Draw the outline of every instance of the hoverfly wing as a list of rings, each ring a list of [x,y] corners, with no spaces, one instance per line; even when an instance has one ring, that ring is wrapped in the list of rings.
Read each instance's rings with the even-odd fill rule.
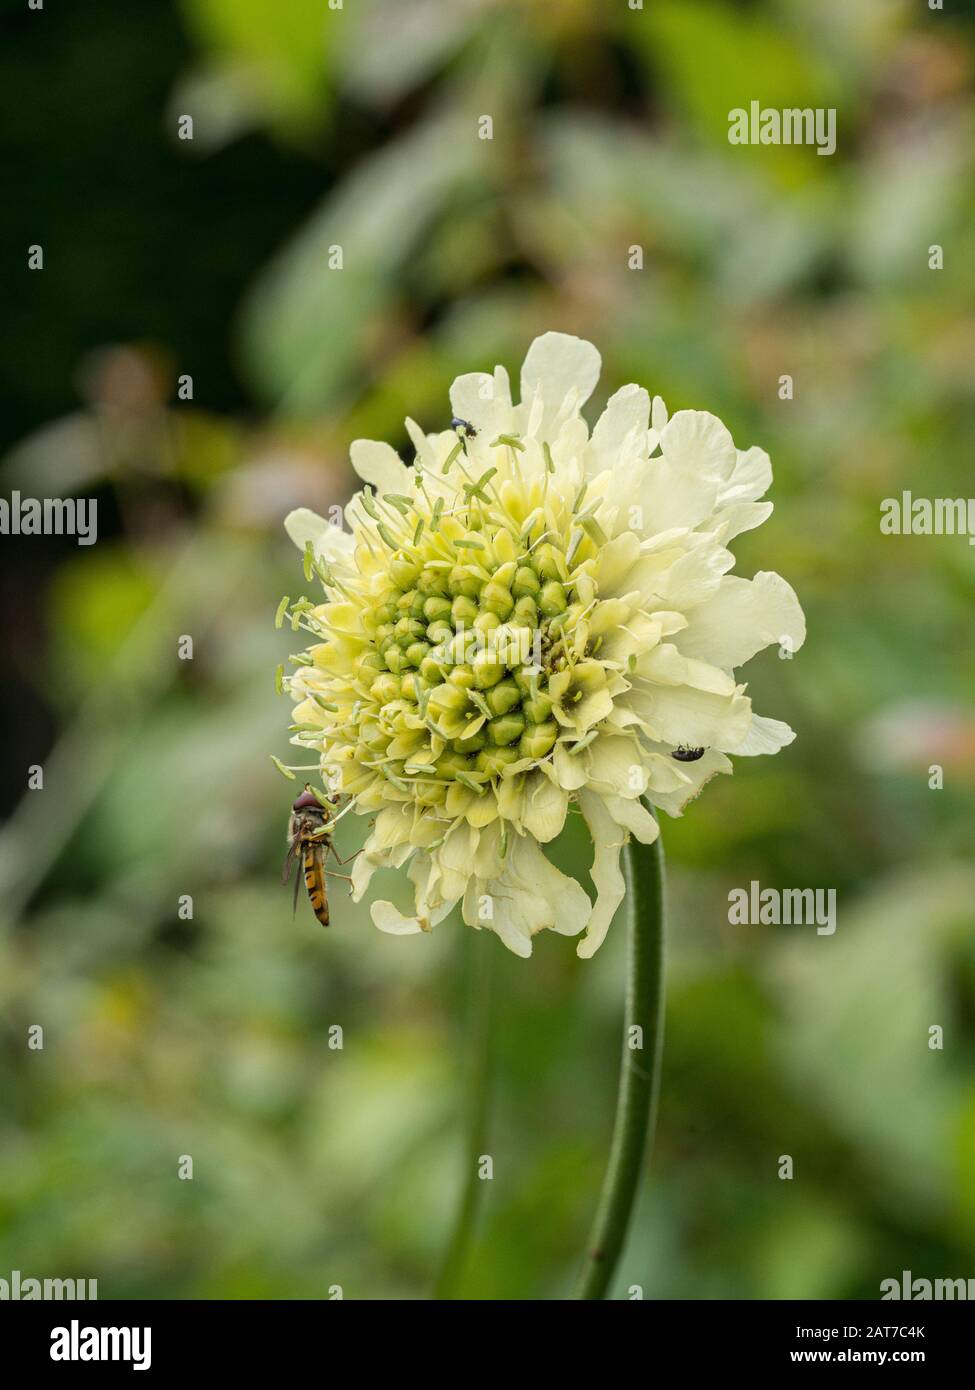
[[[282,885],[286,886],[290,880],[296,864],[301,845],[301,841],[300,837],[296,836],[292,838],[283,866],[281,877]]]

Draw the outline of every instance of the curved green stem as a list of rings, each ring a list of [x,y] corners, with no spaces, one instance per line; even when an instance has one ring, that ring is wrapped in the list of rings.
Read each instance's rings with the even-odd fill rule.
[[[465,1271],[473,1241],[484,1182],[479,1178],[479,1161],[485,1150],[494,1060],[494,979],[499,943],[492,932],[486,929],[474,932],[464,926],[468,970],[467,992],[469,1001],[468,1076],[464,1182],[451,1234],[434,1287],[433,1298],[447,1300],[457,1297],[457,1290]]]
[[[574,1293],[575,1299],[602,1299],[606,1294],[624,1245],[635,1200],[644,1171],[655,1119],[662,1052],[663,1022],[664,859],[660,834],[650,847],[631,842],[625,852],[628,916],[628,960],[622,1057],[617,1103],[610,1154],[585,1262]]]

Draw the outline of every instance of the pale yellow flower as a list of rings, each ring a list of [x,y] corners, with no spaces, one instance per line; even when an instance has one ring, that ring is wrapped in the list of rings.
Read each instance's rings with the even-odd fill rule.
[[[580,939],[578,953],[588,958],[602,942],[624,891],[619,854],[629,835],[650,844],[659,830],[642,800],[675,816],[714,774],[732,771],[730,756],[775,752],[795,737],[786,724],[756,715],[734,670],[771,643],[800,647],[805,623],[793,589],[774,572],[736,578],[728,542],[767,519],[771,463],[760,449],[739,452],[721,421],[706,412],[681,411],[669,419],[662,402],[634,384],[617,391],[591,432],[581,413],[599,378],[600,356],[591,343],[551,332],[533,342],[521,372],[521,404],[513,405],[505,370],[459,377],[449,393],[453,415],[470,424],[429,435],[407,420],[417,459],[410,467],[384,442],[355,441],[350,458],[365,486],[345,509],[349,531],[302,509],[287,517],[287,531],[324,577],[327,601],[298,612],[312,640],[288,685],[297,704],[295,742],[318,751],[324,775],[376,821],[352,872],[358,900],[378,867],[409,865],[416,911],[406,916],[385,900],[372,903],[372,919],[383,931],[400,934],[432,929],[459,902],[468,925],[492,928],[513,952],[528,957],[534,934],[545,927]],[[594,899],[552,865],[541,848],[559,834],[573,806],[586,818],[594,846]],[[674,752],[701,748],[699,759],[681,762]]]

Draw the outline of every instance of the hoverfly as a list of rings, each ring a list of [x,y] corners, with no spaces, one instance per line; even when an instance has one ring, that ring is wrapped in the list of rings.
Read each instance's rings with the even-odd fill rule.
[[[461,431],[466,438],[470,439],[476,437],[478,432],[476,428],[470,422],[458,417],[451,418],[451,428],[456,431]]]
[[[673,752],[671,756],[676,760],[683,762],[691,762],[699,760],[703,755],[705,751],[704,747],[692,748],[688,748],[680,744]]]
[[[295,876],[294,905],[296,909],[300,878],[304,877],[304,883],[315,916],[322,925],[328,927],[330,919],[326,875],[332,871],[326,870],[325,863],[329,850],[334,854],[339,863],[347,862],[339,858],[332,841],[332,830],[336,820],[307,783],[305,789],[294,801],[289,820],[288,835],[289,847],[282,874],[282,883],[287,884],[300,856],[302,873]],[[348,875],[334,875],[344,878]]]

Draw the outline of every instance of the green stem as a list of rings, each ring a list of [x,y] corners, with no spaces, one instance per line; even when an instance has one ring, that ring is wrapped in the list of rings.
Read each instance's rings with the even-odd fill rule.
[[[455,1298],[466,1268],[474,1236],[484,1183],[479,1176],[479,1161],[485,1150],[494,1061],[494,979],[499,942],[490,930],[473,931],[462,926],[465,937],[468,971],[467,991],[469,1002],[468,1075],[464,1181],[451,1234],[434,1288],[433,1298],[446,1300]]]
[[[656,1113],[663,1040],[664,859],[660,834],[650,847],[631,842],[625,852],[628,916],[628,959],[622,1058],[615,1120],[609,1158],[585,1262],[574,1293],[576,1299],[597,1300],[605,1296],[623,1249],[635,1200],[645,1168]],[[631,1045],[634,1038],[640,1039],[640,1046]]]

